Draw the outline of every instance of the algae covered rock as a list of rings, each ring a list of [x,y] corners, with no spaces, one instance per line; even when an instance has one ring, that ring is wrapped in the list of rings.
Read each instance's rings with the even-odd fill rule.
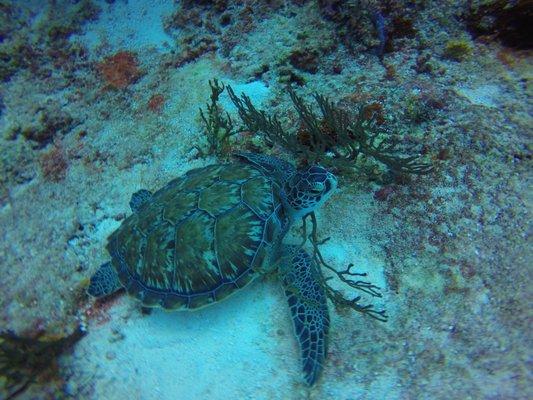
[[[73,346],[85,334],[81,327],[77,327],[73,332],[56,334],[39,331],[28,334],[19,335],[11,331],[0,332],[0,398],[12,398],[22,393],[34,382],[41,381],[49,381],[57,378],[56,358]]]

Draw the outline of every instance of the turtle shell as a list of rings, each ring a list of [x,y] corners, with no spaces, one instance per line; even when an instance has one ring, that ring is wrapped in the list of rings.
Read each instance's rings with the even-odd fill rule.
[[[210,166],[189,171],[183,176],[169,182],[136,212],[129,216],[109,238],[107,247],[120,280],[128,293],[141,301],[145,306],[169,309],[195,309],[223,299],[252,281],[259,270],[267,265],[276,238],[280,231],[281,206],[278,187],[271,179],[253,166],[245,164],[224,164]]]

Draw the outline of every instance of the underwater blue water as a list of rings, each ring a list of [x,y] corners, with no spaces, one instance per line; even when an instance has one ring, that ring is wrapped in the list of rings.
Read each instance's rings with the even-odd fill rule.
[[[295,0],[261,2],[132,0],[26,1],[0,0],[0,399],[377,399],[531,399],[531,223],[531,4],[526,1],[489,0],[484,2]]]

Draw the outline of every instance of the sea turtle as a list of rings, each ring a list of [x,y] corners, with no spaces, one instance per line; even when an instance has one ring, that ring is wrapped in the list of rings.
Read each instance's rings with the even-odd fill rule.
[[[251,153],[238,153],[239,162],[213,165],[191,170],[154,193],[142,189],[131,196],[130,206],[133,212],[108,239],[107,249],[112,260],[102,265],[91,278],[88,293],[96,297],[106,296],[122,288],[141,302],[144,307],[160,307],[171,310],[196,309],[220,301],[248,284],[261,273],[273,272],[279,275],[288,301],[297,338],[300,346],[305,380],[310,385],[315,383],[321,371],[326,354],[326,344],[329,327],[329,317],[323,279],[318,265],[300,246],[284,244],[283,240],[292,223],[321,206],[333,193],[337,185],[336,177],[322,167],[314,165],[298,172],[292,164],[275,157]]]

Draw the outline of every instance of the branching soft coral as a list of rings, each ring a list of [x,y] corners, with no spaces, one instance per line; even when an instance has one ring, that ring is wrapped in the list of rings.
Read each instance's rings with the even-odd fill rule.
[[[219,97],[226,87],[220,84],[216,78],[209,82],[211,89],[210,103],[207,104],[207,109],[206,114],[200,107],[200,114],[205,126],[208,145],[207,150],[199,146],[195,146],[201,155],[207,154],[214,154],[222,158],[227,157],[230,153],[230,145],[229,141],[230,137],[237,133],[234,129],[233,123],[230,115],[222,110],[218,104]]]
[[[324,287],[327,296],[334,305],[336,307],[340,309],[347,308],[366,315],[382,322],[389,320],[385,310],[378,310],[371,304],[360,304],[361,296],[357,296],[349,298],[344,295],[341,290],[335,288],[329,283],[335,276],[344,284],[353,289],[357,290],[373,297],[381,298],[380,288],[369,282],[358,279],[358,277],[366,277],[367,273],[359,273],[354,271],[354,265],[350,264],[343,270],[337,270],[325,261],[320,251],[319,247],[330,239],[328,238],[322,240],[318,240],[316,215],[312,212],[303,218],[302,223],[302,235],[303,241],[301,247],[309,240],[314,248],[313,256],[317,264],[323,266],[335,275],[323,279],[321,283]],[[311,218],[312,230],[311,234],[307,235],[307,218]]]
[[[421,161],[418,155],[410,156],[401,156],[399,142],[394,136],[389,134],[377,123],[375,113],[368,113],[364,105],[360,106],[355,113],[351,113],[335,105],[331,100],[319,94],[313,95],[319,110],[319,114],[291,89],[287,90],[304,129],[305,139],[296,132],[287,132],[275,115],[270,115],[263,111],[256,109],[249,97],[243,94],[239,98],[228,85],[227,90],[232,101],[238,109],[239,116],[246,129],[254,133],[262,133],[267,141],[273,144],[278,144],[298,158],[309,163],[320,163],[325,166],[339,169],[354,168],[360,156],[369,157],[387,166],[392,172],[399,173],[426,174],[432,170],[432,166]]]

